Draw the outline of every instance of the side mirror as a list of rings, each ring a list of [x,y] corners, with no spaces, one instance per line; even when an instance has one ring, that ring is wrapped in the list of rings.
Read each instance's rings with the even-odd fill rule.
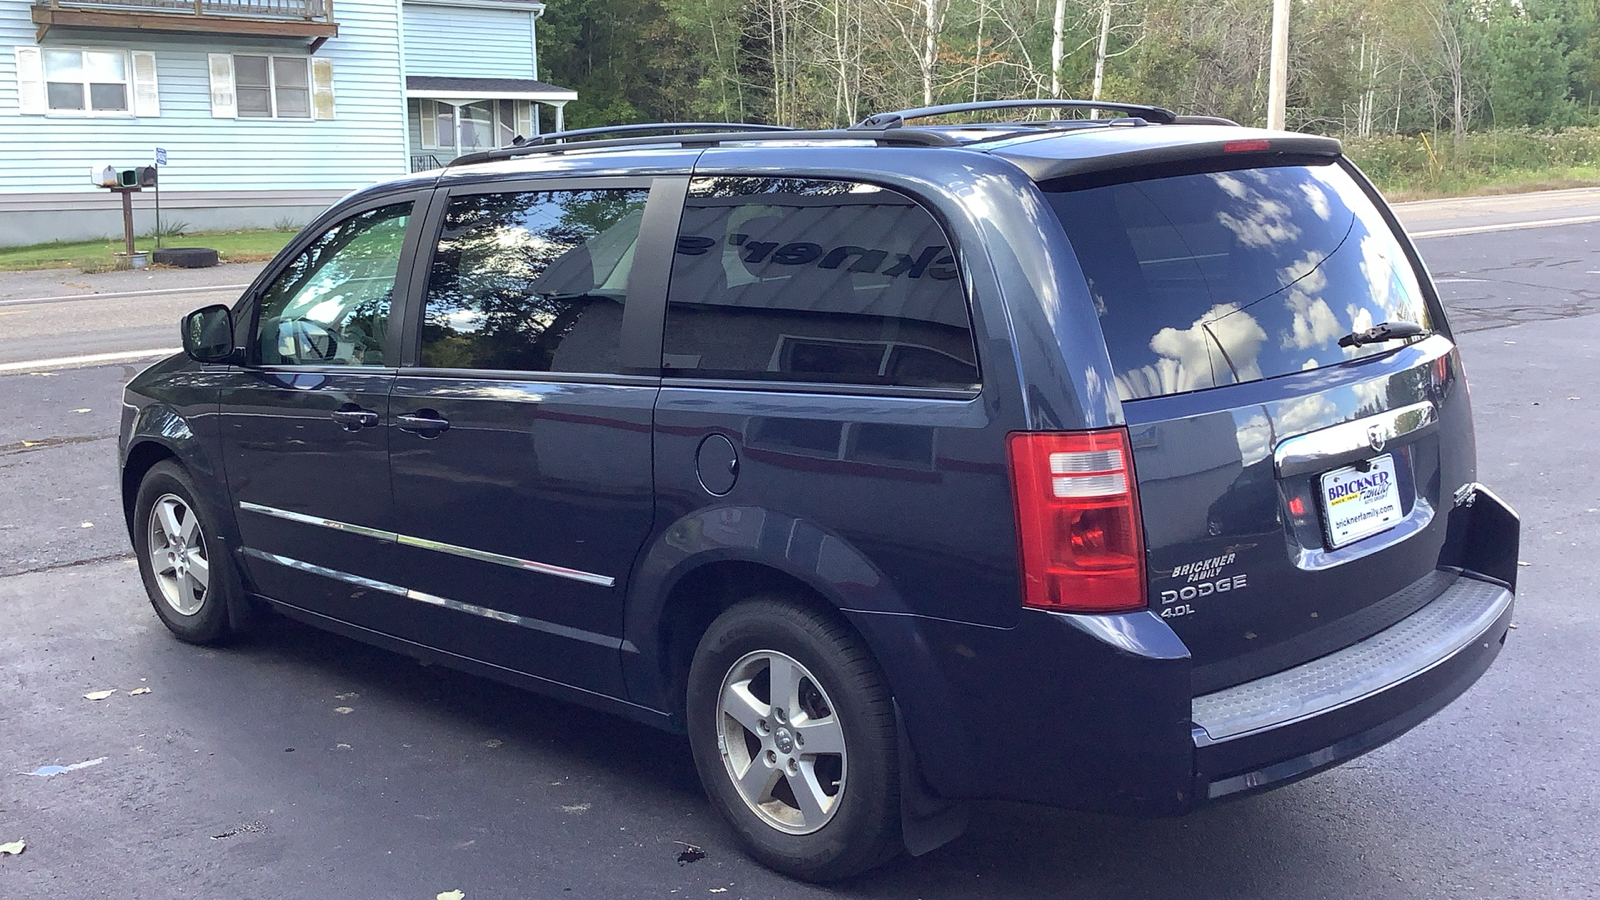
[[[230,309],[222,305],[213,305],[196,310],[188,314],[182,319],[181,330],[184,352],[191,358],[204,363],[221,363],[230,361],[234,355],[233,321]]]

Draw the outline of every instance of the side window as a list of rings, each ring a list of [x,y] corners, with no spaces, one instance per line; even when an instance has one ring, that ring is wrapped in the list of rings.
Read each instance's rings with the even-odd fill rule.
[[[294,259],[263,294],[255,341],[258,362],[265,365],[350,365],[383,366],[391,356],[387,334],[387,321],[412,204],[408,201],[359,213],[330,228]]]
[[[422,330],[420,364],[425,367],[576,373],[619,373],[618,353],[627,282],[648,190],[642,188],[548,191],[457,196],[450,201],[430,273]]]
[[[901,194],[869,184],[818,180],[717,177],[694,180],[682,219],[670,279],[662,366],[674,374],[701,377],[972,389],[979,381],[967,306],[952,249],[940,226],[924,208]]]

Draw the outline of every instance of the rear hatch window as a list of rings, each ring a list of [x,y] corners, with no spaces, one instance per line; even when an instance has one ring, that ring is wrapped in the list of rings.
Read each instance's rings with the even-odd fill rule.
[[[1430,331],[1433,326],[1415,272],[1386,222],[1355,180],[1337,164],[1248,169],[1182,175],[1074,190],[1044,191],[1072,243],[1091,289],[1123,400],[1178,394],[1320,368],[1394,349],[1395,341],[1341,348],[1339,338],[1384,322],[1410,322]]]

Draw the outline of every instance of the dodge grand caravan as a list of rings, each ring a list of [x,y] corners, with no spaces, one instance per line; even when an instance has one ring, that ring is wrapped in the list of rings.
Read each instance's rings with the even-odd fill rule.
[[[547,135],[353,193],[308,226],[233,305],[195,311],[182,324],[185,352],[143,372],[126,389],[120,447],[127,523],[156,613],[180,639],[207,644],[238,634],[264,608],[363,640],[685,733],[712,803],[758,860],[801,879],[834,880],[958,835],[968,799],[993,798],[1164,816],[1308,776],[1392,740],[1466,691],[1499,653],[1512,612],[1519,535],[1516,515],[1477,480],[1469,397],[1457,348],[1424,264],[1380,197],[1331,138],[1247,129],[1143,106],[1028,101],[906,110],[827,132],[697,123]],[[935,115],[993,116],[1027,105],[1061,117],[932,125]]]

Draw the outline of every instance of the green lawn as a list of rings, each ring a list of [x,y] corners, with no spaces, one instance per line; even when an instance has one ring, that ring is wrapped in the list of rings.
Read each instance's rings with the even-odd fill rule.
[[[57,242],[15,247],[0,247],[0,272],[72,267],[95,271],[111,268],[114,264],[114,253],[124,250],[124,241],[118,237],[91,241]],[[206,247],[218,250],[224,262],[251,262],[269,260],[298,232],[293,229],[264,229],[221,232],[199,232],[162,239],[163,247]],[[147,251],[155,249],[155,238],[140,237],[135,240],[136,250]]]

